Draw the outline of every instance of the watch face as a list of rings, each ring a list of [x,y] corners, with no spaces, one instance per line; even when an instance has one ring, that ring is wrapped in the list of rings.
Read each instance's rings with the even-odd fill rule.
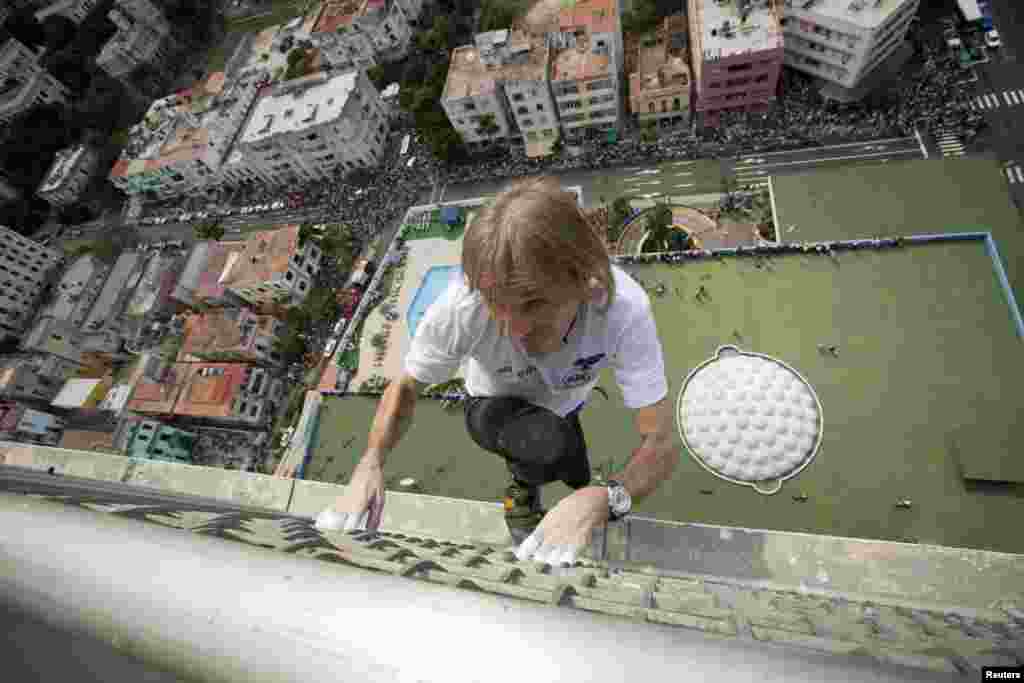
[[[613,486],[610,490],[609,500],[610,506],[617,514],[622,514],[628,511],[630,502],[628,493],[622,486]]]

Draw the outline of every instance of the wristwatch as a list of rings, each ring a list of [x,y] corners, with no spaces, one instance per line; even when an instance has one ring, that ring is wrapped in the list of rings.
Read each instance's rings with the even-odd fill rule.
[[[630,513],[632,502],[630,494],[620,480],[608,480],[607,484],[609,505],[609,521],[618,521]]]

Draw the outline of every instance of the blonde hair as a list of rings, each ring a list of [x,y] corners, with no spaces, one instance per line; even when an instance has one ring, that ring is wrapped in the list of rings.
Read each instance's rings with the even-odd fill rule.
[[[573,193],[564,191],[555,178],[541,177],[519,181],[507,187],[477,214],[463,237],[462,270],[471,292],[479,291],[487,304],[492,304],[497,293],[519,302],[542,293],[552,287],[562,287],[577,291],[581,299],[590,299],[597,287],[607,293],[606,303],[598,310],[605,315],[615,298],[615,285],[609,253],[601,237],[584,216]]]

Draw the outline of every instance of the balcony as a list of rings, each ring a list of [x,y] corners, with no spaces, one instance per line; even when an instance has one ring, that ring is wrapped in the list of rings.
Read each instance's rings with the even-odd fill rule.
[[[519,562],[510,552],[500,504],[389,491],[380,535],[319,532],[311,519],[340,493],[338,485],[0,441],[3,523],[0,533],[6,564],[3,585],[8,605],[58,629],[92,636],[91,646],[72,653],[47,646],[46,661],[70,655],[80,664],[122,654],[193,680],[376,681],[550,680],[553,666],[565,680],[622,681],[632,674],[663,681],[685,670],[698,679],[816,681],[822,680],[931,681],[980,676],[980,666],[1006,662],[1024,644],[1024,610],[1014,600],[1024,583],[1024,555],[660,521],[636,515],[595,532],[590,549],[575,568],[556,568]],[[514,667],[494,668],[509,657],[510,642],[522,653]],[[14,651],[7,667],[26,660],[27,653]]]

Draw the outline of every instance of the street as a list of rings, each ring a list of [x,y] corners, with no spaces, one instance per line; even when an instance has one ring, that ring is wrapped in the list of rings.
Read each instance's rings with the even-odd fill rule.
[[[721,193],[723,178],[732,177],[741,185],[767,185],[767,176],[798,173],[810,170],[848,165],[868,165],[900,160],[925,158],[925,152],[916,137],[879,140],[867,143],[851,143],[745,156],[738,159],[703,159],[665,162],[648,166],[639,165],[601,170],[572,171],[556,174],[564,186],[580,185],[583,189],[584,205],[589,208],[599,207],[603,200],[609,203],[619,196],[630,197],[636,207],[646,206],[661,198],[683,202],[687,196]],[[510,179],[501,179],[443,186],[440,196],[443,201],[455,201],[496,194]]]

